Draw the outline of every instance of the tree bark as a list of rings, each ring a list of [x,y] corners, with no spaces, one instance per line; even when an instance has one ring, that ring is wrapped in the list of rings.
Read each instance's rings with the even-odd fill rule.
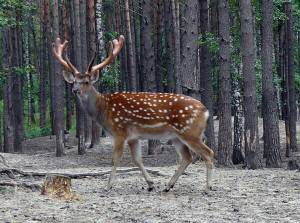
[[[54,63],[54,73],[55,75],[53,79],[53,83],[55,87],[55,91],[53,92],[54,117],[54,121],[56,140],[56,156],[61,157],[64,153],[64,146],[63,141],[64,135],[64,81],[62,75],[62,69],[60,65],[56,60]],[[53,3],[53,29],[54,37],[56,38],[61,35],[59,35],[59,19],[58,4],[58,0],[54,0]]]
[[[171,0],[162,1],[164,2],[164,18],[165,16],[164,23],[164,27],[166,47],[167,62],[166,66],[167,72],[167,91],[169,92],[173,92],[174,94],[176,88],[175,86],[176,82],[175,77],[175,45],[174,38],[175,38],[172,33],[173,33],[173,27],[172,29],[173,24],[172,13],[172,2]]]
[[[46,127],[46,118],[47,109],[46,88],[46,84],[48,76],[47,68],[48,64],[47,52],[48,52],[47,42],[46,23],[46,19],[45,15],[44,8],[45,1],[41,1],[40,9],[41,17],[41,34],[40,55],[40,74],[39,79],[40,83],[39,94],[39,107],[40,117],[39,124],[42,129]]]
[[[88,25],[89,46],[88,55],[90,55],[89,58],[90,61],[92,57],[96,52],[96,42],[97,44],[96,37],[96,30],[95,5],[95,1],[93,0],[88,0],[87,3],[87,15],[88,21],[87,25]],[[92,122],[92,132],[90,148],[92,148],[95,146],[99,145],[100,143],[101,130],[102,130],[100,126],[99,126],[94,122]],[[98,88],[98,83],[97,84],[96,82],[95,87]],[[101,17],[98,19],[102,19]]]
[[[211,75],[212,70],[210,53],[207,45],[202,45],[200,50],[200,74],[199,72],[200,80],[200,87],[202,92],[201,95],[201,99],[203,103],[206,107],[209,110],[210,114],[205,132],[207,139],[207,145],[215,151],[215,136],[214,132],[213,113],[214,109],[213,108],[213,91]],[[209,24],[208,1],[199,0],[200,14],[200,18],[201,36],[203,41],[207,41],[207,34],[209,31]]]
[[[171,0],[172,18],[172,34],[174,38],[173,40],[175,52],[174,53],[175,61],[174,72],[176,87],[176,92],[178,93],[182,93],[181,82],[182,84],[182,76],[180,72],[181,56],[181,50],[180,35],[180,31],[179,12],[179,5],[178,1],[174,0]]]
[[[134,47],[132,37],[132,30],[130,18],[129,4],[129,0],[125,0],[125,19],[127,35],[127,42],[128,62],[128,73],[130,82],[130,90],[135,91],[137,91],[137,80],[135,58],[134,51]]]
[[[273,5],[272,0],[262,0],[262,9],[263,14],[262,23],[262,71],[263,78],[262,82],[263,100],[262,112],[263,118],[264,145],[264,153],[266,156],[266,167],[279,167],[281,159],[280,152],[279,126],[278,115],[276,104],[275,89],[273,85],[272,71],[273,51],[273,21],[272,15]]]
[[[199,99],[200,95],[199,93],[200,87],[198,72],[197,73],[198,67],[198,45],[197,41],[198,35],[198,1],[196,0],[186,0],[180,5],[181,21],[180,19],[181,49],[181,54],[180,73],[182,76],[182,83],[180,83],[183,93]]]
[[[232,141],[231,118],[231,104],[230,97],[231,92],[230,71],[230,26],[229,9],[229,5],[227,0],[219,0],[218,3],[219,27],[220,49],[220,53],[219,57],[220,61],[219,86],[219,102],[218,106],[219,110],[219,125],[218,148],[217,157],[219,163],[223,165],[231,165],[232,163],[231,159],[232,155]]]
[[[81,43],[81,39],[80,18],[80,2],[79,0],[75,0],[73,1],[74,7],[74,28],[75,34],[74,32],[75,38],[75,62],[77,68],[81,71],[83,70],[82,61],[82,53],[81,49],[82,49]],[[78,154],[81,155],[85,154],[84,132],[84,112],[81,107],[80,103],[76,97],[76,105],[77,125],[78,146]]]
[[[285,50],[284,55],[284,60],[285,64],[284,64],[286,75],[285,73],[286,81],[286,88],[287,86],[286,94],[287,98],[286,109],[287,107],[286,116],[287,124],[288,124],[287,128],[288,130],[286,134],[287,139],[287,143],[286,156],[290,156],[290,151],[297,151],[296,128],[296,122],[297,114],[296,103],[295,86],[294,69],[293,46],[293,32],[292,28],[293,24],[292,15],[292,2],[285,2],[284,7],[287,18],[285,26],[285,36],[284,45],[285,43],[284,50]]]
[[[255,48],[254,35],[253,30],[254,30],[252,10],[251,0],[241,0],[240,3],[241,29],[241,41],[242,61],[243,65],[244,85],[244,105],[245,127],[244,135],[245,145],[245,152],[246,166],[251,169],[255,169],[261,166],[259,154],[259,149],[258,142],[259,138],[258,133],[258,122],[256,100],[256,92],[255,55],[254,46]]]

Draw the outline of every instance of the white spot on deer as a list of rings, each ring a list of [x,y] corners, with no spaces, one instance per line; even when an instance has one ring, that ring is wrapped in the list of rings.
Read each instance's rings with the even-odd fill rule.
[[[178,101],[178,98],[175,98],[174,100],[175,102]]]
[[[116,107],[116,104],[113,104],[114,107]]]
[[[193,109],[193,106],[191,105],[189,105],[189,108]]]
[[[168,121],[170,119],[167,115],[166,118]]]
[[[164,112],[165,113],[169,112],[165,109]]]
[[[115,118],[115,120],[114,118],[115,122],[119,122],[119,118]]]
[[[185,107],[185,110],[189,110],[189,107]]]
[[[115,108],[113,106],[112,111],[115,111]]]
[[[170,102],[169,101],[169,105],[172,105],[174,103]]]
[[[184,99],[183,95],[182,97],[181,95],[180,99]]]
[[[158,102],[162,102],[162,100],[158,100]]]
[[[179,113],[183,113],[183,110],[179,110]]]

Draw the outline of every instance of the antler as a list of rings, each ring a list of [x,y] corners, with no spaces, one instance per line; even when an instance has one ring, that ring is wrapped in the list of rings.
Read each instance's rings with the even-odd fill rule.
[[[120,35],[119,40],[115,39],[114,38],[113,42],[110,42],[110,47],[109,56],[102,62],[101,63],[94,66],[92,66],[93,62],[94,62],[95,56],[93,58],[88,68],[88,73],[91,75],[95,74],[97,71],[102,69],[106,66],[112,63],[113,61],[117,56],[120,52],[124,44],[125,39],[123,35]]]
[[[68,58],[64,59],[63,58],[63,53],[66,48],[67,48],[68,42],[66,39],[62,45],[60,38],[57,38],[54,45],[54,42],[52,45],[53,49],[53,54],[54,56],[67,71],[75,74],[79,74],[80,73],[69,60]]]

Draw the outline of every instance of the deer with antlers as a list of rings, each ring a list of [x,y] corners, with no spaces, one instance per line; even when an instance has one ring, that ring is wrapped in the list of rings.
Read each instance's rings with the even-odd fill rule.
[[[122,157],[125,142],[128,143],[134,163],[139,167],[148,185],[149,192],[154,188],[153,181],[144,166],[142,161],[142,157],[139,145],[139,139],[155,139],[166,138],[171,139],[181,159],[179,167],[168,183],[164,191],[169,191],[192,161],[191,150],[200,155],[205,162],[207,170],[206,179],[206,190],[211,189],[211,177],[213,165],[213,159],[214,153],[202,140],[202,135],[205,129],[209,113],[205,106],[200,102],[188,96],[169,93],[152,93],[142,92],[103,94],[97,92],[93,85],[99,78],[99,71],[113,62],[122,49],[124,42],[124,36],[121,35],[118,40],[116,39],[110,42],[110,49],[108,57],[101,63],[93,66],[95,56],[91,61],[85,73],[80,73],[63,54],[69,42],[65,40],[63,44],[58,37],[53,45],[53,52],[54,56],[67,72],[63,72],[64,80],[73,85],[72,91],[79,99],[83,108],[93,120],[99,124],[111,134],[114,140],[112,160],[113,164],[112,170],[109,179],[107,188],[111,190],[115,177],[116,169],[119,164]]]

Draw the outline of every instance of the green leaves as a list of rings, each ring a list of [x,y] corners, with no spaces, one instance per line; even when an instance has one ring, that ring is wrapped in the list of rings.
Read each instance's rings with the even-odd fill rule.
[[[204,45],[208,47],[210,53],[213,54],[217,54],[219,51],[219,41],[218,37],[214,36],[216,35],[210,32],[208,32],[204,35],[206,36],[200,35],[199,40],[199,44],[200,46],[204,46]]]
[[[101,78],[101,80],[104,86],[109,89],[114,89],[119,85],[120,81],[120,61],[118,60],[117,59],[103,75]]]

